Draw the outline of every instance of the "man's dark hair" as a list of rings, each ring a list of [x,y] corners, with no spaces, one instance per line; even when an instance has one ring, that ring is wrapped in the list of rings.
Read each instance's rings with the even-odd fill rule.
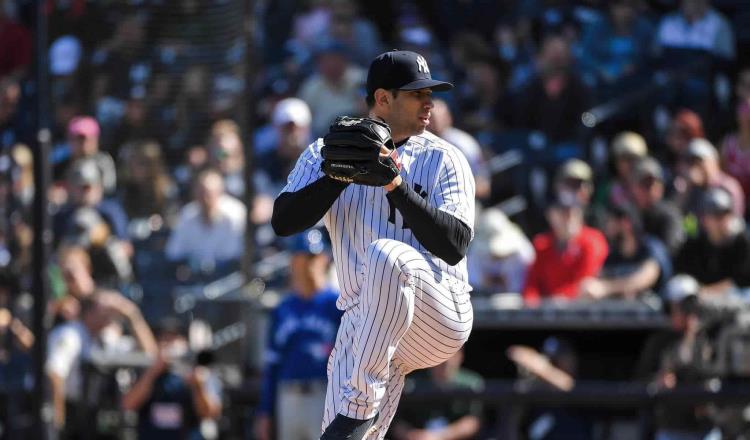
[[[374,106],[375,102],[374,93],[372,94],[368,94],[365,99],[367,104],[368,108],[372,108]],[[399,89],[389,89],[389,90],[395,98],[397,97],[400,91]]]
[[[642,232],[642,219],[639,211],[629,204],[623,205],[613,205],[608,208],[609,215],[618,219],[627,219],[631,223],[634,233],[638,234]]]

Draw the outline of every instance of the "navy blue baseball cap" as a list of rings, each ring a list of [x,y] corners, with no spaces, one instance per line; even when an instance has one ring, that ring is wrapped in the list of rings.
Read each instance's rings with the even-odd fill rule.
[[[411,51],[393,50],[382,54],[375,58],[369,68],[367,79],[367,96],[373,96],[377,88],[405,90],[415,90],[429,88],[435,91],[446,91],[454,88],[452,83],[432,79],[430,71],[426,61],[422,55]]]
[[[318,228],[313,228],[303,232],[292,236],[288,243],[288,250],[294,254],[306,254],[317,255],[329,251],[330,247],[325,232]]]

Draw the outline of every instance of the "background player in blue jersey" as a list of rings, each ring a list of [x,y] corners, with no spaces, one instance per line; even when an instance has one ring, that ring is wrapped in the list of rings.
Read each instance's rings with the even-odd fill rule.
[[[327,274],[330,263],[329,247],[321,230],[312,229],[291,237],[291,261],[290,294],[278,306],[272,314],[266,351],[261,400],[255,429],[258,440],[271,440],[274,426],[277,432],[276,438],[284,440],[309,440],[319,438],[326,391],[326,363],[333,347],[342,313],[335,305],[339,293],[327,285]]]

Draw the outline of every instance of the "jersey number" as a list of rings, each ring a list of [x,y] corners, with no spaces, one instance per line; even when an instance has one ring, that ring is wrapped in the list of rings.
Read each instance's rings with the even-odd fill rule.
[[[386,198],[388,202],[389,206],[389,213],[388,222],[392,223],[392,224],[396,225],[396,208],[390,198]],[[423,189],[420,184],[414,184],[415,192],[419,195],[424,199],[426,199],[428,194]],[[402,219],[402,229],[410,229],[405,219]]]

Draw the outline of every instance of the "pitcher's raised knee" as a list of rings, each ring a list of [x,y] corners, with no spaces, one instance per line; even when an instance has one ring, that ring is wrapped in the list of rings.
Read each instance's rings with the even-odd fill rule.
[[[368,270],[371,271],[384,265],[395,269],[401,272],[413,272],[416,268],[424,263],[424,257],[414,248],[402,242],[390,239],[379,239],[374,241],[367,247],[366,254],[366,265]]]

